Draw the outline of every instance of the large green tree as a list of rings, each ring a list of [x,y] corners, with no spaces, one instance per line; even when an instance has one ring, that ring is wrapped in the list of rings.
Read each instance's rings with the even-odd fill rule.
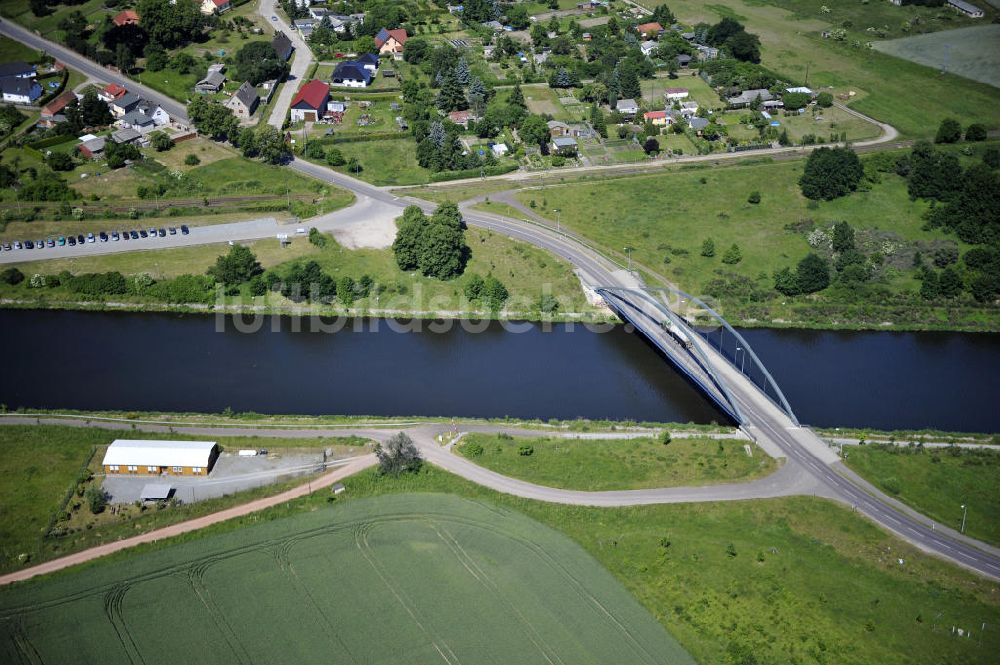
[[[829,263],[824,259],[814,253],[810,253],[798,263],[796,274],[796,281],[799,293],[813,293],[824,289],[830,284]]]
[[[247,281],[256,275],[261,273],[262,269],[256,257],[250,249],[242,245],[237,245],[232,246],[227,254],[219,256],[215,264],[207,271],[208,275],[214,278],[218,282],[226,286],[235,286]]]
[[[141,17],[141,24],[148,34],[150,41],[167,48],[172,48],[191,41],[200,35],[205,24],[206,17],[201,13],[199,3],[188,0],[177,0],[173,3],[169,0],[140,0],[136,10]]]
[[[814,200],[822,199],[829,200],[843,196],[855,190],[864,175],[862,165],[855,152],[849,148],[823,148],[815,149],[808,157],[803,174],[799,182],[803,195]]]
[[[268,42],[260,41],[247,44],[238,50],[234,59],[235,79],[239,81],[249,81],[253,85],[257,85],[265,81],[282,79],[288,71],[288,64],[279,57]]]

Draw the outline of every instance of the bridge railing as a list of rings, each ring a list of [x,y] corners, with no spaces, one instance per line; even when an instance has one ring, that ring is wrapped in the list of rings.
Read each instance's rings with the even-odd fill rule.
[[[789,403],[775,380],[744,337],[729,324],[721,315],[700,299],[678,289],[666,287],[648,287],[643,290],[665,294],[671,294],[696,306],[718,325],[710,327],[686,320],[686,324],[700,333],[702,337],[726,360],[757,387],[771,402],[788,416],[796,426],[800,424]]]

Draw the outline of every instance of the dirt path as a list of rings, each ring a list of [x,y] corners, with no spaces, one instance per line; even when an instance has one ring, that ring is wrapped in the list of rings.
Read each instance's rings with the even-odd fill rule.
[[[129,538],[98,546],[60,558],[45,562],[36,566],[0,576],[0,585],[6,585],[80,564],[145,543],[149,543],[205,528],[205,527],[265,509],[309,494],[374,465],[377,461],[373,453],[318,478],[277,495],[260,499],[201,517],[162,528]]]

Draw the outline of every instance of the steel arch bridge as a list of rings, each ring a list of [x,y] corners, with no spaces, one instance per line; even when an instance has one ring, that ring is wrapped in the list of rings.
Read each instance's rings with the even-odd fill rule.
[[[747,425],[748,419],[735,398],[725,374],[734,370],[739,373],[797,426],[801,425],[779,386],[746,340],[723,317],[701,300],[680,290],[667,288],[628,288],[607,286],[594,289],[612,309],[624,320],[642,333],[685,375],[728,415],[741,425]],[[717,325],[711,330],[700,330],[685,318],[672,309],[668,301],[671,295],[681,304],[690,303]],[[717,363],[725,361],[729,368],[720,368]],[[708,344],[708,351],[701,347]]]

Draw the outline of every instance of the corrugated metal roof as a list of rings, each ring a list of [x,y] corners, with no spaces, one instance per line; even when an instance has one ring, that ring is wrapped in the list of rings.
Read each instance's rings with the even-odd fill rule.
[[[195,467],[207,468],[212,451],[217,446],[216,442],[198,441],[120,440],[115,440],[107,449],[102,465],[134,466]]]
[[[168,499],[172,488],[171,484],[159,483],[151,483],[143,486],[140,495],[140,499],[149,499],[153,500]]]

